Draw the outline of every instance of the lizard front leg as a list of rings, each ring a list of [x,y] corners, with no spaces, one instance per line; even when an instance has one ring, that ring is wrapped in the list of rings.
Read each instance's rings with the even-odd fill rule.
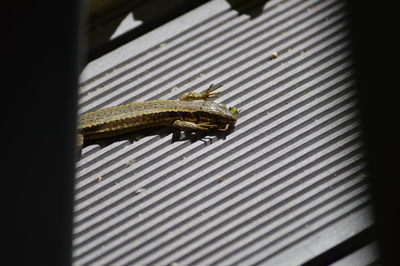
[[[188,92],[181,95],[180,100],[182,101],[201,100],[206,100],[210,98],[216,98],[217,96],[220,92],[214,92],[221,87],[221,85],[217,85],[211,84],[210,87],[201,93],[193,92]]]
[[[197,130],[207,130],[219,127],[216,125],[208,123],[210,122],[197,123],[186,121],[180,120],[176,120],[173,124],[173,126],[178,128],[184,131]]]

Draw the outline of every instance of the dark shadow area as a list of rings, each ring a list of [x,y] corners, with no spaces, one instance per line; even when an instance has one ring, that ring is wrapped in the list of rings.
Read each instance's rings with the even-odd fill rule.
[[[193,0],[189,1],[181,0],[170,1],[156,0],[149,1],[138,0],[134,1],[120,1],[118,5],[111,5],[104,10],[99,14],[92,15],[89,20],[89,24],[87,28],[87,33],[89,37],[89,41],[88,61],[93,60],[111,51],[128,42],[145,34],[150,31],[195,8],[208,1],[206,0]],[[129,13],[133,13],[135,20],[143,21],[141,25],[130,30],[112,40],[110,38],[122,21]]]
[[[6,265],[71,265],[72,247],[72,220],[75,162],[74,164],[76,125],[78,77],[82,49],[80,32],[81,2],[77,0],[56,2],[44,0],[36,2],[29,1],[7,2],[2,7],[1,25],[6,29],[2,34],[2,61],[4,65],[2,73],[3,84],[1,113],[3,117],[1,125],[2,139],[2,187],[6,192],[2,194],[2,241],[4,245],[2,260]]]
[[[347,1],[350,17],[350,24],[352,31],[352,38],[358,90],[360,101],[363,126],[363,132],[365,139],[369,178],[373,201],[378,241],[383,265],[397,265],[399,260],[398,244],[400,237],[400,228],[399,224],[400,216],[400,182],[398,166],[399,139],[398,135],[399,107],[398,97],[396,96],[399,79],[398,66],[399,58],[398,47],[400,47],[398,39],[395,33],[398,32],[399,16],[394,2],[385,3],[358,1]]]
[[[250,0],[246,1],[240,0],[225,0],[230,4],[231,8],[239,12],[239,15],[249,15],[251,19],[253,19],[259,16],[263,12],[263,8],[265,5],[269,0]]]
[[[107,53],[132,40],[141,36],[158,27],[209,1],[206,0],[181,0],[167,1],[159,0],[145,1],[141,0],[131,1],[120,0],[108,5],[104,5],[101,9],[93,6],[89,6],[89,19],[86,31],[88,35],[88,42],[89,46],[88,57],[89,62]],[[248,1],[238,0],[227,0],[228,4],[241,15],[249,15],[252,19],[257,17],[263,12],[263,8],[269,0],[252,0]],[[111,40],[110,39],[120,24],[131,12],[135,20],[141,21],[143,23],[131,29]]]

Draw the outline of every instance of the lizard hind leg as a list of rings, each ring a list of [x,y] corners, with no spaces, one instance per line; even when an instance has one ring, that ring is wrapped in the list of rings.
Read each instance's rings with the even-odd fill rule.
[[[82,148],[84,142],[84,138],[82,134],[78,133],[76,137],[76,145],[78,148]]]
[[[82,154],[82,150],[84,142],[84,138],[82,134],[80,133],[79,132],[76,136],[76,154],[75,154],[77,162],[80,158],[81,159]]]

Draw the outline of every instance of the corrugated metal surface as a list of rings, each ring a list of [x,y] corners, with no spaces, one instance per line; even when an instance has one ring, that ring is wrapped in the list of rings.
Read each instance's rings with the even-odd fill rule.
[[[224,139],[213,137],[198,142],[182,141],[173,142],[171,136],[147,136],[136,142],[121,140],[104,147],[93,145],[84,148],[83,157],[77,164],[74,233],[74,260],[76,265],[108,264],[117,265],[165,265],[173,263],[181,265],[213,265],[251,264],[292,265],[303,263],[371,225],[372,221],[369,212],[369,199],[365,177],[360,127],[349,43],[345,7],[342,1],[276,1],[267,1],[261,15],[252,19],[233,10],[223,1],[212,1],[99,59],[88,65],[82,82],[80,108],[81,112],[129,102],[161,98],[172,99],[187,91],[201,91],[212,83],[224,84],[219,101],[240,107],[241,114],[235,131]],[[270,59],[275,50],[279,55],[276,59]]]

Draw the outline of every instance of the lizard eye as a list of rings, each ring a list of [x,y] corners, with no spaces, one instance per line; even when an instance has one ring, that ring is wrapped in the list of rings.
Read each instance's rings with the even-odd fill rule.
[[[236,115],[234,114],[238,114],[238,109],[235,107],[229,107],[229,111],[230,113]]]

